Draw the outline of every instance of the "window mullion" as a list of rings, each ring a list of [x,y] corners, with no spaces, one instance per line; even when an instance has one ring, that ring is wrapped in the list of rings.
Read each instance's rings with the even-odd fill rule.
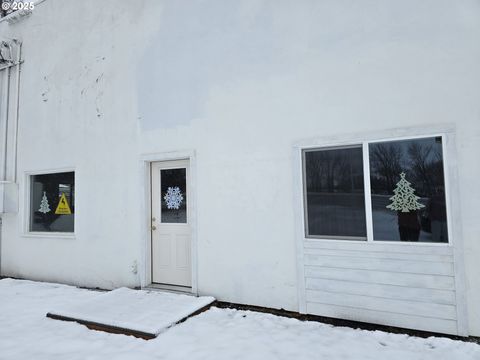
[[[369,150],[369,145],[366,141],[362,145],[363,149],[362,154],[363,152],[363,164],[364,184],[365,206],[367,238],[368,243],[373,241],[373,229],[372,206],[371,194],[370,177]]]

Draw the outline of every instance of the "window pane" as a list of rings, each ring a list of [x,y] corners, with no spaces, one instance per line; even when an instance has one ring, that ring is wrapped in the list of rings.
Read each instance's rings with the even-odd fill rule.
[[[30,231],[41,232],[74,232],[74,212],[75,208],[74,183],[74,172],[66,172],[60,173],[37,175],[31,177],[30,225]]]
[[[161,219],[162,223],[187,223],[187,202],[186,179],[186,168],[181,168],[179,169],[171,169],[161,170]]]
[[[347,237],[366,238],[366,227],[364,198],[363,163],[361,146],[352,148],[344,148],[308,151],[304,153],[306,203],[306,236]]]
[[[371,176],[371,185],[374,240],[398,241],[448,242],[442,146],[442,137],[375,143],[369,145]]]

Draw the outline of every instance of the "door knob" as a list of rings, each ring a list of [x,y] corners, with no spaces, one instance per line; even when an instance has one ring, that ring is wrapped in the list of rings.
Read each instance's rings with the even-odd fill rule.
[[[152,225],[151,229],[154,230],[156,230],[156,226]]]

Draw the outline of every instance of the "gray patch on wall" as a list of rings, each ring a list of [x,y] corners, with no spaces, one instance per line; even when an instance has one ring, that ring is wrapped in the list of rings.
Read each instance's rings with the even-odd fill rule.
[[[266,8],[261,6],[250,16],[241,16],[243,12],[233,8],[242,6],[233,2],[215,0],[207,5],[202,1],[192,1],[187,8],[180,2],[166,2],[160,21],[162,25],[155,37],[151,40],[138,64],[138,90],[139,120],[142,130],[150,130],[160,128],[171,128],[189,124],[192,120],[205,117],[205,106],[212,87],[229,87],[236,82],[250,78],[260,81],[289,67],[276,40],[281,38],[275,32],[271,12]]]

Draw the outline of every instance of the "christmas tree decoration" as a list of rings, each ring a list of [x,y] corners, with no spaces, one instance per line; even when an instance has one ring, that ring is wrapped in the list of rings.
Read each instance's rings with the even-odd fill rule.
[[[164,197],[164,199],[166,203],[168,209],[174,209],[178,210],[183,200],[183,196],[178,186],[174,187],[168,187],[167,191]]]
[[[45,214],[51,211],[50,207],[49,206],[48,200],[46,196],[46,192],[44,190],[39,210],[38,211],[44,214]]]
[[[419,197],[414,194],[415,190],[411,185],[411,183],[406,180],[404,171],[400,175],[400,181],[396,184],[396,188],[392,191],[396,194],[389,198],[392,202],[391,204],[386,206],[389,209],[406,213],[423,208],[426,206],[418,202]]]

